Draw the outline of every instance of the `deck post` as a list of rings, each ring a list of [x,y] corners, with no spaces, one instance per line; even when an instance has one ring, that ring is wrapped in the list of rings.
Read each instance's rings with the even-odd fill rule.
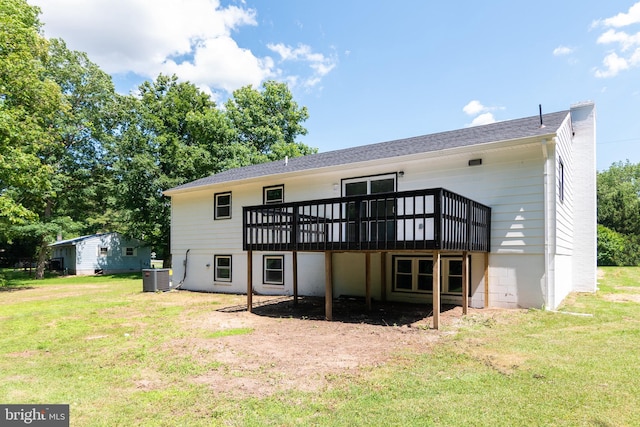
[[[297,251],[293,251],[292,256],[293,279],[293,290],[294,302],[294,306],[297,306],[298,302],[298,262]]]
[[[489,266],[489,253],[485,251],[484,258],[484,308],[489,308],[489,274],[488,270]]]
[[[247,310],[250,314],[252,311],[252,252],[250,249],[247,253]]]
[[[386,266],[387,252],[380,252],[380,274],[381,296],[381,301],[386,302],[386,293],[387,281]]]
[[[325,316],[326,320],[331,321],[332,319],[332,304],[333,300],[332,277],[332,259],[333,253],[330,251],[325,251]]]
[[[463,253],[462,266],[462,309],[463,315],[466,315],[468,311],[469,301],[469,282],[468,259],[468,252],[464,251]]]
[[[435,250],[433,254],[433,287],[432,291],[433,321],[433,329],[439,329],[441,304],[440,301],[440,285],[441,287],[440,278],[440,251]]]
[[[365,256],[365,270],[366,268],[365,277],[365,290],[367,310],[372,310],[371,297],[371,273],[370,269],[371,265],[371,253],[366,251]]]

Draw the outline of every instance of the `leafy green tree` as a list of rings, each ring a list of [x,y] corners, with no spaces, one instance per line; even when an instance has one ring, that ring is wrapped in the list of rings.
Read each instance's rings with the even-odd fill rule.
[[[109,134],[103,119],[115,95],[110,77],[89,60],[84,53],[70,51],[61,40],[46,41],[39,33],[38,9],[19,1],[1,3],[3,24],[1,34],[9,43],[10,49],[0,49],[3,55],[1,77],[3,94],[3,146],[8,154],[0,167],[2,184],[4,230],[6,237],[24,241],[38,241],[35,250],[37,259],[36,278],[43,277],[49,244],[61,232],[77,232],[87,228],[87,219],[100,210],[100,190],[106,186],[108,168],[103,160],[106,152],[101,141]],[[24,167],[15,168],[11,165],[23,161]]]
[[[306,135],[307,131],[301,124],[309,118],[307,107],[299,107],[285,83],[269,81],[262,84],[262,91],[254,89],[250,86],[243,87],[233,92],[233,96],[226,102],[226,111],[232,123],[238,134],[238,142],[245,146],[249,162],[253,164],[269,161],[315,153],[317,150],[297,141],[297,136]]]
[[[112,231],[109,223],[102,223],[95,219],[103,213],[112,191],[110,174],[112,131],[113,124],[112,115],[115,99],[115,91],[111,77],[90,61],[85,53],[69,50],[63,40],[53,39],[50,44],[49,53],[46,64],[48,76],[60,86],[67,108],[64,114],[60,115],[56,123],[58,142],[48,153],[47,163],[55,168],[55,187],[58,192],[55,203],[56,211],[71,218],[78,223],[78,229],[85,234],[100,231]]]
[[[598,224],[602,226],[598,228],[599,263],[607,263],[602,265],[637,265],[640,261],[640,164],[633,164],[628,161],[613,163],[610,168],[597,174]]]
[[[39,9],[21,0],[0,0],[0,220],[5,240],[14,236],[26,235],[40,241],[39,256],[42,261],[37,271],[40,278],[43,273],[47,238],[61,226],[51,219],[52,207],[51,199],[55,197],[56,189],[53,180],[55,170],[47,161],[47,154],[58,145],[55,123],[66,109],[59,86],[47,76],[46,66],[48,43],[40,34]]]
[[[640,264],[640,247],[637,242],[637,240],[632,237],[619,233],[599,224],[598,226],[597,259],[598,265],[605,266],[631,266]]]
[[[123,207],[123,225],[125,234],[145,240],[152,244],[156,252],[167,261],[169,256],[170,200],[162,195],[163,190],[232,168],[283,158],[306,154],[316,151],[296,141],[296,137],[307,133],[300,123],[308,117],[306,108],[298,108],[285,84],[271,82],[263,85],[263,93],[247,87],[238,90],[226,105],[227,111],[220,110],[207,94],[188,82],[178,82],[177,77],[160,75],[154,82],[145,82],[139,88],[139,95],[123,97],[118,103],[121,107],[114,167],[118,187],[116,192],[119,206]]]
[[[41,152],[54,143],[55,135],[50,126],[61,109],[61,97],[59,88],[52,80],[47,79],[43,62],[47,54],[47,41],[38,33],[41,25],[38,19],[39,9],[19,0],[0,0],[0,221],[11,224],[21,224],[37,219],[44,210],[47,196],[53,189],[49,178],[53,170],[40,157]]]
[[[170,201],[161,194],[163,190],[206,176],[219,170],[225,163],[224,159],[235,136],[225,115],[220,112],[208,95],[189,82],[178,82],[177,77],[160,75],[154,82],[145,82],[139,88],[139,96],[130,95],[120,99],[120,123],[118,128],[114,167],[116,177],[118,206],[123,208],[123,233],[149,242],[160,256],[167,258],[168,252]]]

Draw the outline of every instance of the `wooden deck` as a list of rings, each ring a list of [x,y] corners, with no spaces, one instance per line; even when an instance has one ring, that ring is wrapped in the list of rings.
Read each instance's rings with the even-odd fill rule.
[[[490,252],[490,242],[491,208],[445,189],[438,188],[412,191],[367,195],[243,207],[243,249],[249,251],[377,251],[400,250],[440,250],[482,252]]]

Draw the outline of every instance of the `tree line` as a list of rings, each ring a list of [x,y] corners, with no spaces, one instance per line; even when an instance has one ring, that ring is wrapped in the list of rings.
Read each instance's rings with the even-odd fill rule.
[[[597,182],[598,216],[598,265],[633,266],[640,265],[640,163],[635,164],[627,162],[617,162],[611,165],[609,169],[598,173]]]
[[[317,150],[296,140],[307,132],[302,124],[308,117],[307,109],[297,104],[286,84],[273,81],[264,82],[258,89],[248,86],[235,90],[221,108],[210,95],[189,82],[179,81],[176,76],[160,75],[154,80],[142,83],[133,94],[124,95],[116,93],[112,79],[82,52],[70,50],[62,39],[47,39],[42,36],[39,8],[28,5],[25,0],[0,0],[0,249],[11,247],[31,251],[37,260],[36,278],[43,276],[49,244],[59,236],[70,237],[101,232],[115,231],[145,241],[162,257],[169,257],[169,199],[162,195],[163,190],[231,168],[313,153]]]

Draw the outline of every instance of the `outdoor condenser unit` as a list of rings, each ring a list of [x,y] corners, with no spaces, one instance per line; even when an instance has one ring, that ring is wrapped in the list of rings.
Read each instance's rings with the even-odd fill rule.
[[[143,279],[143,291],[146,292],[169,291],[172,287],[172,275],[171,269],[142,269]]]

